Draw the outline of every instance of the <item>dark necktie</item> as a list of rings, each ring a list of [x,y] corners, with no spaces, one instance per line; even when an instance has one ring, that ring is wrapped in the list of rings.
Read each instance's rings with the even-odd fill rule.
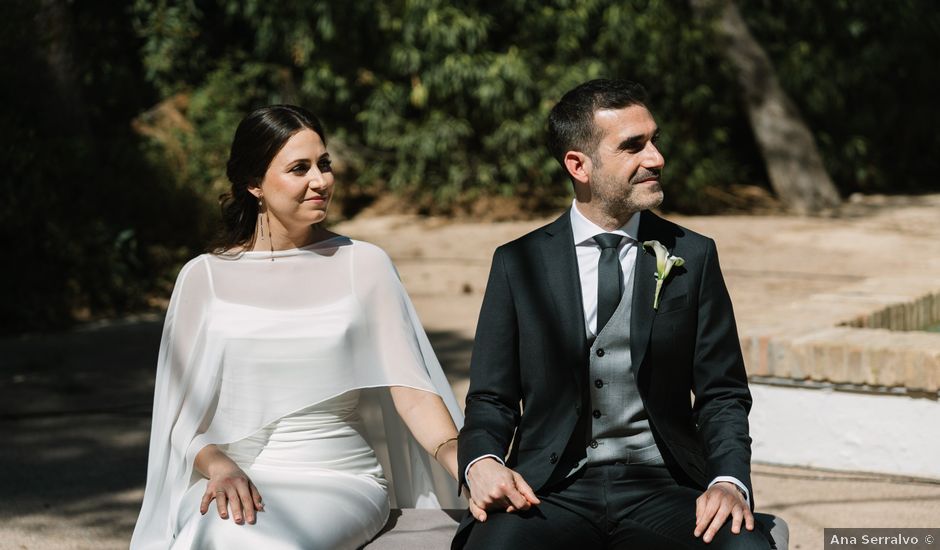
[[[596,334],[599,334],[605,326],[617,308],[622,295],[623,277],[622,267],[619,259],[618,246],[623,236],[614,234],[606,233],[597,235],[593,238],[601,248],[601,252],[598,267],[598,297]]]

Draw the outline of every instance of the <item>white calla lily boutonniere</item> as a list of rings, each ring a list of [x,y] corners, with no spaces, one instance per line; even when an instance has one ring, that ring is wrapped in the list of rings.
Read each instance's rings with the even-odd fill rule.
[[[659,299],[663,283],[669,275],[673,267],[683,266],[684,262],[683,258],[671,255],[666,247],[656,240],[651,240],[643,242],[643,246],[647,248],[652,248],[656,255],[657,261],[657,270],[654,276],[656,279],[656,284],[653,309],[658,311]]]

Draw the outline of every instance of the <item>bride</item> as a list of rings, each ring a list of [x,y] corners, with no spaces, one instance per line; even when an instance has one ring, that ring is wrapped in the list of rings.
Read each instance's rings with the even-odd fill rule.
[[[463,418],[407,295],[388,256],[376,246],[332,233],[322,227],[334,187],[323,127],[311,113],[295,106],[277,105],[252,111],[237,127],[227,167],[231,190],[223,202],[223,233],[217,250],[189,261],[179,275],[168,310],[158,360],[147,481],[141,512],[131,542],[131,549],[201,548],[330,549],[359,548],[383,528],[391,507],[460,507],[456,492],[456,435]]]

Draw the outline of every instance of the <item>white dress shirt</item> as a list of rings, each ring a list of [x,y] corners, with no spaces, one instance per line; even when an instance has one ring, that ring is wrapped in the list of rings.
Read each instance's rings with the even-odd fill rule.
[[[589,340],[597,336],[598,268],[601,250],[594,239],[596,235],[606,233],[616,234],[624,236],[618,247],[618,253],[625,281],[630,281],[630,274],[634,268],[638,252],[642,245],[638,241],[638,233],[641,214],[636,212],[621,228],[608,231],[595,224],[581,213],[575,199],[570,210],[570,218],[580,278],[582,302],[585,322],[586,335]],[[707,487],[722,481],[729,481],[735,484],[744,495],[749,505],[749,492],[743,483],[731,476],[717,476]],[[478,461],[485,458],[493,458],[504,464],[502,458],[495,455],[484,455],[470,462],[465,471],[465,478],[471,466]]]
[[[609,232],[598,226],[581,214],[575,200],[570,211],[570,215],[581,286],[582,303],[585,321],[586,335],[589,340],[595,338],[597,334],[598,276],[598,266],[601,253],[600,246],[593,240],[596,235],[606,233],[616,234],[624,237],[617,248],[623,274],[623,281],[628,281],[636,261],[638,246],[637,238],[640,218],[640,214],[636,213],[621,227]]]

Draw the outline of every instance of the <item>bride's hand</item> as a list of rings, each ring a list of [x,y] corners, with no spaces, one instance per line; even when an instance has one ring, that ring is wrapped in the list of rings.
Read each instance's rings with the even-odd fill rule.
[[[208,482],[200,506],[200,511],[203,515],[207,513],[211,501],[215,499],[219,516],[223,519],[228,519],[228,511],[230,507],[233,520],[238,524],[243,524],[246,519],[249,524],[254,524],[256,520],[256,511],[262,511],[264,506],[259,491],[240,467],[219,450],[206,448],[210,456],[201,456],[196,458],[199,463],[204,458],[206,468],[198,468],[207,474]]]

